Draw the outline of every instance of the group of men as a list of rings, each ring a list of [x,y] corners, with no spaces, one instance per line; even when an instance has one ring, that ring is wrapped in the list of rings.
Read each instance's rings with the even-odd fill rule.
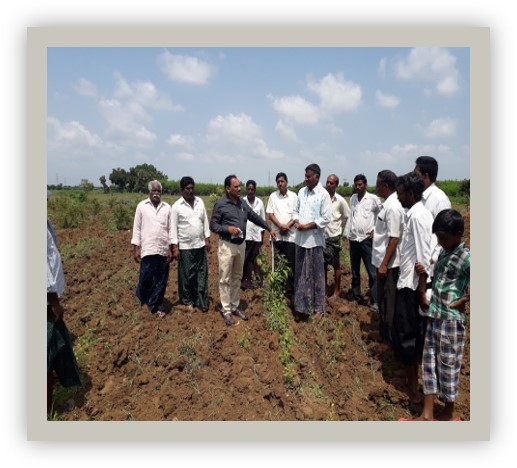
[[[240,306],[240,290],[259,286],[262,279],[256,260],[265,239],[264,232],[269,231],[275,252],[284,256],[290,271],[285,284],[285,294],[289,298],[296,320],[319,319],[324,315],[327,285],[327,268],[334,268],[334,285],[327,299],[332,300],[340,297],[342,268],[340,262],[342,239],[348,238],[352,277],[350,302],[366,304],[361,292],[361,261],[367,272],[370,311],[380,314],[382,339],[385,347],[392,348],[396,357],[405,365],[407,392],[412,401],[418,401],[418,373],[424,347],[426,319],[424,311],[428,310],[434,269],[443,245],[453,237],[453,249],[462,248],[462,273],[461,288],[451,287],[441,300],[446,304],[450,294],[459,295],[461,308],[468,299],[469,256],[461,243],[463,221],[440,220],[441,231],[433,224],[439,213],[461,218],[453,209],[447,195],[435,185],[439,163],[429,155],[416,158],[414,170],[399,177],[389,169],[377,173],[375,195],[367,192],[367,178],[361,173],[354,178],[354,191],[349,204],[336,192],[340,180],[334,173],[328,176],[325,187],[320,183],[321,168],[315,163],[306,166],[304,185],[297,193],[288,190],[288,176],[281,171],[276,177],[277,190],[270,195],[266,208],[256,194],[256,182],[250,179],[246,183],[246,196],[241,198],[241,181],[233,173],[224,180],[225,195],[216,202],[209,222],[203,200],[195,195],[195,183],[191,176],[183,177],[180,182],[181,196],[172,206],[162,200],[162,185],[157,179],[149,183],[149,196],[137,205],[132,233],[133,257],[140,267],[136,296],[157,317],[164,318],[167,308],[164,301],[171,260],[176,259],[178,266],[178,288],[181,307],[187,310],[209,311],[207,255],[210,251],[210,232],[218,235],[219,290],[222,316],[226,325],[233,325],[234,316],[248,321],[248,314]],[[48,221],[47,232],[48,285],[47,296],[48,336],[66,343],[62,350],[49,341],[48,393],[50,406],[54,372],[68,385],[77,385],[80,381],[59,302],[64,283],[61,263],[52,226]],[[446,232],[447,224],[462,227]],[[453,377],[457,383],[458,368]],[[435,232],[442,236],[440,242]]]
[[[172,206],[161,200],[162,188],[158,180],[149,183],[149,197],[136,207],[132,241],[135,260],[140,263],[140,275],[136,293],[142,304],[147,304],[149,311],[159,317],[165,316],[164,297],[171,259],[178,260],[178,284],[180,307],[208,311],[208,273],[207,254],[210,248],[210,233],[218,234],[219,291],[222,317],[228,326],[233,325],[235,316],[248,321],[248,314],[240,305],[241,290],[259,286],[263,277],[256,261],[268,230],[273,241],[273,250],[286,258],[290,273],[285,283],[285,292],[297,321],[317,320],[324,315],[327,289],[327,270],[330,265],[334,271],[334,284],[328,300],[340,297],[342,268],[340,261],[342,240],[345,236],[349,242],[351,277],[351,302],[369,305],[371,312],[380,314],[382,343],[380,347],[391,348],[406,368],[408,393],[413,400],[417,399],[418,370],[424,337],[424,322],[420,310],[431,281],[433,268],[439,247],[432,231],[433,220],[440,211],[451,208],[449,198],[435,185],[439,166],[433,157],[423,156],[417,158],[414,170],[399,177],[390,170],[382,170],[377,174],[375,195],[367,191],[367,178],[362,174],[355,175],[350,205],[336,192],[340,180],[334,173],[328,176],[325,188],[320,181],[321,169],[316,163],[306,166],[304,185],[296,194],[288,189],[288,176],[282,172],[276,175],[277,190],[270,196],[266,207],[256,195],[256,182],[250,179],[246,183],[246,196],[241,197],[241,181],[234,174],[227,176],[224,182],[225,194],[215,205],[209,222],[204,202],[194,194],[195,182],[190,176],[180,180],[181,196]],[[365,268],[368,278],[368,301],[361,294],[361,263]]]
[[[278,190],[270,196],[266,210],[263,202],[256,195],[256,182],[250,179],[246,183],[246,197],[240,197],[241,183],[235,174],[227,176],[224,182],[225,194],[215,205],[209,222],[204,202],[194,194],[195,183],[191,177],[183,177],[180,182],[181,197],[171,206],[161,199],[162,187],[159,181],[149,182],[149,197],[138,204],[135,214],[132,239],[135,261],[140,263],[140,273],[136,293],[142,305],[146,305],[151,313],[160,318],[165,316],[164,298],[170,263],[175,258],[178,262],[178,286],[180,307],[190,310],[198,309],[208,312],[208,274],[207,257],[210,247],[210,232],[219,235],[218,250],[219,289],[222,317],[228,326],[232,325],[235,316],[248,321],[248,313],[240,308],[241,290],[254,288],[261,285],[262,274],[256,260],[265,239],[264,232],[269,231],[276,252],[286,257],[290,272],[285,286],[287,295],[294,305],[297,316],[307,318],[313,314],[316,319],[324,313],[324,299],[326,282],[324,272],[324,229],[331,220],[331,200],[329,194],[319,182],[321,172],[317,163],[306,167],[304,187],[296,194],[288,189],[286,173],[279,173],[276,178]],[[338,185],[337,177],[333,182]]]
[[[406,390],[412,402],[419,400],[418,378],[424,344],[426,320],[423,311],[428,305],[434,266],[441,248],[433,232],[433,221],[440,212],[451,208],[450,200],[435,184],[438,172],[438,162],[428,155],[416,158],[414,170],[399,177],[390,170],[382,170],[377,175],[374,194],[367,192],[367,178],[362,174],[355,175],[350,205],[336,192],[340,180],[334,173],[327,177],[325,188],[320,181],[321,170],[318,164],[310,164],[305,169],[304,186],[296,193],[288,189],[288,176],[282,172],[276,175],[277,190],[270,195],[266,208],[256,194],[256,183],[252,180],[246,181],[246,197],[240,197],[241,182],[234,173],[225,178],[224,185],[226,194],[215,205],[209,222],[203,201],[194,195],[194,180],[185,176],[180,182],[182,197],[171,206],[161,200],[161,185],[157,180],[149,183],[149,198],[141,202],[136,210],[132,241],[135,260],[141,264],[137,295],[142,304],[147,304],[151,313],[164,317],[163,299],[171,260],[178,259],[178,286],[181,305],[191,310],[195,307],[208,312],[207,269],[207,254],[211,232],[218,235],[219,290],[222,316],[228,326],[233,325],[234,316],[248,321],[248,313],[240,307],[240,290],[259,286],[262,279],[256,260],[265,239],[264,232],[269,231],[275,252],[285,257],[290,273],[285,284],[285,293],[290,303],[296,321],[318,320],[325,314],[325,301],[340,298],[342,269],[340,261],[343,237],[349,240],[351,291],[350,302],[369,306],[371,312],[380,316],[382,343],[378,344],[381,351],[391,348],[406,370]],[[363,264],[368,277],[368,300],[361,293],[361,268]],[[334,283],[327,297],[327,270],[330,265],[334,271]]]

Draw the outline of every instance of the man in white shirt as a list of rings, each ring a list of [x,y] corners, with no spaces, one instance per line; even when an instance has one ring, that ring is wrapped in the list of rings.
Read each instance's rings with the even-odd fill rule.
[[[432,214],[425,208],[421,200],[424,187],[422,178],[414,172],[398,177],[396,190],[398,198],[403,208],[407,209],[405,216],[403,233],[398,245],[398,251],[400,258],[400,267],[397,287],[396,310],[392,330],[392,340],[395,357],[405,366],[407,382],[406,389],[411,401],[415,403],[421,400],[418,390],[418,376],[419,362],[423,348],[425,320],[419,313],[419,308],[422,304],[426,304],[425,290],[426,282],[426,274],[416,272],[415,263],[422,263],[424,268],[428,267],[431,256],[431,236],[433,220]]]
[[[272,228],[277,234],[277,240],[273,245],[275,251],[284,256],[291,271],[286,281],[285,288],[285,292],[287,297],[292,299],[294,292],[294,278],[296,254],[295,251],[295,240],[296,232],[294,225],[293,215],[297,209],[298,197],[295,192],[288,190],[288,179],[286,173],[280,172],[276,175],[276,182],[278,190],[272,193],[269,198],[266,209],[266,213],[271,223]]]
[[[422,202],[426,209],[430,211],[434,220],[440,211],[447,209],[451,209],[451,203],[447,195],[440,188],[436,186],[436,181],[438,173],[438,163],[435,158],[428,156],[419,156],[415,162],[414,172],[422,177],[424,184],[424,191],[422,195]],[[430,282],[431,283],[434,271],[434,266],[442,249],[438,243],[436,235],[432,233],[431,242],[431,262],[428,269],[428,283],[429,295],[431,292]]]
[[[208,266],[207,255],[210,251],[210,232],[206,209],[203,200],[195,195],[195,183],[192,177],[186,176],[180,180],[180,186],[182,197],[173,204],[171,210],[171,223],[170,240],[172,247],[172,254],[174,259],[178,260],[178,288],[180,304],[191,310],[195,307],[205,312],[209,310],[208,291]]]
[[[364,300],[361,294],[361,281],[360,272],[361,260],[365,266],[369,280],[369,284],[370,306],[372,310],[377,311],[376,274],[375,268],[372,264],[372,245],[373,233],[377,215],[380,209],[381,203],[380,199],[375,195],[367,192],[367,179],[363,174],[355,175],[354,182],[355,191],[350,200],[350,206],[351,212],[349,220],[349,225],[346,233],[349,239],[350,251],[350,257],[352,276],[352,290],[353,302],[363,304]]]
[[[169,204],[161,200],[162,186],[159,181],[155,180],[148,183],[149,197],[138,204],[135,213],[131,243],[134,247],[133,252],[134,260],[140,264],[139,282],[136,290],[136,294],[142,305],[147,304],[149,311],[156,317],[161,318],[165,317],[165,307],[163,301],[168,280],[170,263],[172,259],[172,252],[169,239],[171,210]]]
[[[392,343],[392,325],[395,312],[397,284],[399,273],[400,258],[397,248],[399,240],[403,232],[404,210],[398,199],[396,191],[397,175],[389,170],[383,170],[378,173],[376,183],[376,194],[384,201],[378,214],[374,230],[372,257],[372,262],[377,272],[377,300],[381,322],[381,335],[384,345],[390,347]]]
[[[436,186],[436,181],[438,173],[438,163],[435,158],[428,156],[420,156],[415,161],[416,165],[414,171],[422,177],[424,184],[424,191],[422,195],[422,203],[431,213],[434,219],[440,211],[451,208],[451,203],[448,197],[441,189]]]
[[[263,243],[265,230],[248,220],[246,228],[246,236],[245,241],[246,245],[242,279],[241,284],[241,289],[254,289],[262,285],[262,271],[256,261]],[[256,197],[256,183],[253,179],[246,182],[246,195],[243,199],[257,215],[266,221],[264,204],[260,198]]]
[[[324,230],[325,244],[324,254],[325,266],[325,279],[327,284],[327,271],[329,264],[334,269],[334,286],[333,293],[328,297],[333,298],[339,298],[341,277],[342,273],[340,264],[341,246],[343,230],[350,215],[350,209],[345,199],[335,191],[339,185],[339,179],[337,175],[332,174],[327,177],[326,188],[330,196],[332,205],[332,211],[331,220]]]
[[[295,240],[296,248],[295,291],[294,299],[295,319],[300,320],[307,320],[311,315],[317,320],[323,317],[325,297],[325,275],[323,251],[325,245],[324,230],[330,221],[332,213],[331,201],[328,193],[319,182],[321,171],[317,164],[311,164],[305,168],[305,186],[298,191],[298,205],[293,217],[296,234]]]

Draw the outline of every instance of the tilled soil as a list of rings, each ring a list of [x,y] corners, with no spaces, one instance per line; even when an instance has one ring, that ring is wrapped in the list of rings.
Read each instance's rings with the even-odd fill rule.
[[[172,263],[166,296],[167,314],[163,319],[156,318],[140,305],[135,295],[139,267],[132,258],[131,233],[127,231],[108,233],[95,221],[80,229],[58,229],[57,234],[64,259],[66,290],[62,302],[65,308],[65,320],[71,333],[83,378],[83,388],[67,392],[56,402],[58,419],[73,421],[93,420],[98,421],[309,421],[318,420],[373,421],[391,420],[420,414],[421,404],[411,404],[403,389],[403,369],[390,350],[380,353],[375,350],[380,341],[378,317],[365,306],[353,305],[346,301],[351,277],[347,272],[342,278],[341,298],[327,303],[326,314],[320,321],[297,322],[289,315],[289,323],[294,335],[290,350],[294,363],[294,378],[287,382],[284,375],[285,369],[280,359],[281,347],[279,334],[269,329],[260,289],[242,292],[242,306],[249,312],[249,321],[236,320],[234,326],[226,327],[218,310],[220,306],[217,284],[217,236],[212,235],[209,259],[210,312],[179,310],[178,302],[176,263]],[[470,342],[467,338],[456,413],[463,420],[470,419]],[[271,253],[268,245],[263,248],[268,259]],[[470,223],[467,216],[467,244]],[[333,282],[329,273],[329,288]],[[437,410],[444,406],[438,401]],[[366,280],[362,290],[366,294]]]

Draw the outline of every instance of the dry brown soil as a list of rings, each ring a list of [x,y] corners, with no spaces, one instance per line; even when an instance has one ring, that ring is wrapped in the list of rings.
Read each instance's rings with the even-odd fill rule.
[[[212,236],[209,260],[210,313],[179,311],[178,303],[176,264],[172,264],[166,296],[167,314],[163,320],[152,317],[145,307],[141,308],[135,294],[139,266],[133,261],[129,230],[109,234],[94,222],[80,229],[57,229],[60,246],[69,250],[64,263],[67,287],[63,300],[66,322],[72,335],[83,378],[83,388],[66,394],[56,405],[58,420],[139,421],[187,420],[192,421],[307,421],[317,420],[368,421],[392,420],[420,414],[421,405],[410,403],[403,389],[402,368],[390,351],[380,354],[375,350],[379,340],[379,320],[364,306],[352,305],[346,300],[350,285],[350,274],[343,276],[341,298],[327,306],[323,320],[298,323],[289,315],[289,324],[295,334],[290,353],[295,361],[295,379],[287,386],[281,361],[279,334],[269,330],[260,290],[242,292],[242,305],[249,313],[250,321],[237,321],[233,327],[226,327],[218,310],[216,236]],[[470,419],[470,342],[468,338],[460,382],[461,386],[457,414],[464,420]],[[467,215],[466,241],[469,245],[469,219]],[[270,246],[265,246],[266,258],[270,258]],[[438,401],[438,410],[444,406]]]

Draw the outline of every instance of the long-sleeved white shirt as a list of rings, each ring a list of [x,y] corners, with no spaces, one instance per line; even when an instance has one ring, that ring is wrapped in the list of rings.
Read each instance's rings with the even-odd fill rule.
[[[131,244],[136,245],[141,247],[141,258],[150,255],[158,255],[167,256],[169,248],[169,244],[171,209],[168,203],[161,201],[156,208],[154,206],[149,198],[140,202],[136,207]]]
[[[415,262],[421,263],[427,268],[431,257],[431,232],[433,220],[432,214],[424,207],[420,200],[406,212],[402,237],[398,244],[398,248],[400,260],[399,278],[397,284],[397,289],[408,288],[416,290],[418,286],[419,276],[415,269]]]
[[[54,230],[49,220],[47,218],[47,293],[56,293],[58,297],[62,295],[64,291],[65,285],[64,272],[60,253],[58,249],[57,243]]]
[[[296,231],[295,244],[304,248],[325,247],[324,230],[330,221],[332,213],[332,209],[330,196],[327,190],[319,182],[312,191],[307,187],[302,187],[298,193],[298,200],[297,209],[293,215],[293,220],[297,220],[302,224],[306,224],[314,222],[318,228],[305,231]]]
[[[192,206],[182,197],[175,202],[171,208],[171,220],[170,243],[178,246],[179,250],[187,250],[200,248],[205,246],[205,240],[210,237],[209,223],[205,206],[203,200],[196,196],[194,200],[194,205]]]
[[[435,183],[433,183],[422,193],[422,203],[428,211],[430,211],[434,219],[440,211],[451,208],[451,203],[449,199],[445,193],[441,189],[437,187]]]
[[[439,212],[445,209],[451,209],[451,203],[445,192],[438,187],[433,183],[422,193],[422,202],[426,209],[430,211],[434,220]],[[431,242],[431,252],[432,264],[429,266],[428,273],[431,278],[434,274],[434,266],[442,249],[438,242],[436,235],[432,233]]]
[[[361,200],[359,200],[358,196],[355,192],[350,199],[350,212],[348,238],[352,241],[356,241],[361,242],[370,236],[367,235],[374,230],[377,214],[380,210],[381,202],[377,196],[368,192],[366,192]]]

